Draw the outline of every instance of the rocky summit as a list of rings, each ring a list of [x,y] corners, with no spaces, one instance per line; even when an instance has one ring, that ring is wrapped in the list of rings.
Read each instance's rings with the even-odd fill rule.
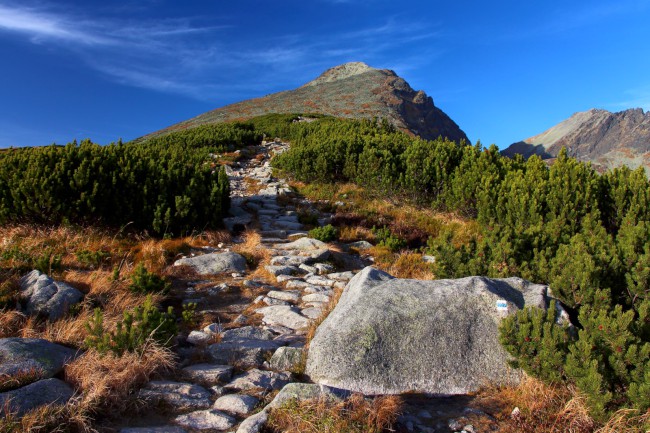
[[[213,110],[186,121],[171,126],[154,134],[166,133],[175,130],[213,123],[249,119],[253,117],[270,113],[315,113],[345,118],[364,119],[382,118],[386,119],[398,128],[408,133],[427,139],[447,138],[454,141],[468,140],[467,136],[451,118],[435,105],[433,99],[423,91],[415,91],[406,81],[391,70],[373,68],[361,62],[352,62],[331,68],[314,80],[298,88],[244,101]]]
[[[540,134],[513,144],[501,152],[507,156],[522,155],[527,158],[533,155],[538,155],[545,159],[555,158],[562,148],[566,148],[568,155],[580,160],[591,163],[599,170],[609,169],[625,165],[632,168],[643,167],[650,175],[650,113],[639,108],[613,113],[599,108],[576,113],[566,120]]]

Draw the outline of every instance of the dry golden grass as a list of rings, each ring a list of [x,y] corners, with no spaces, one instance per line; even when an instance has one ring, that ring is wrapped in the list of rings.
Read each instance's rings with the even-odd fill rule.
[[[344,242],[352,242],[362,240],[370,241],[374,240],[374,236],[371,230],[363,227],[355,226],[344,226],[339,228],[339,241]]]
[[[622,409],[614,414],[607,423],[598,429],[595,433],[646,433],[650,432],[650,409],[643,414],[639,414],[638,410]]]
[[[5,433],[68,433],[72,432],[87,433],[94,433],[98,431],[91,427],[91,418],[85,413],[75,403],[63,405],[54,405],[44,406],[29,412],[22,417],[18,417],[10,413],[2,419],[0,419],[0,432]]]
[[[251,230],[247,230],[242,234],[243,242],[234,246],[232,250],[237,253],[240,254],[246,258],[249,268],[253,269],[257,268],[258,270],[264,266],[260,265],[267,263],[270,259],[270,252],[261,242],[262,237],[257,231]]]
[[[407,199],[400,199],[398,205],[391,199],[354,184],[306,184],[294,181],[291,185],[297,189],[299,193],[312,200],[327,201],[331,203],[342,200],[346,203],[343,207],[338,207],[336,211],[335,220],[340,219],[342,223],[340,238],[344,242],[363,239],[368,241],[373,239],[372,233],[368,233],[368,229],[373,226],[381,227],[386,226],[396,235],[411,244],[422,244],[429,238],[436,238],[444,231],[451,231],[453,235],[452,243],[457,246],[467,243],[473,237],[479,235],[480,227],[477,222],[463,218],[453,213],[446,213],[409,203]]]
[[[375,260],[373,265],[378,268],[398,278],[406,278],[428,280],[436,279],[435,273],[433,272],[431,264],[424,262],[422,254],[405,251],[397,253],[391,252],[389,248],[381,246],[375,246],[367,251]]]
[[[550,386],[536,379],[526,377],[519,386],[513,387],[488,387],[479,392],[475,401],[478,407],[485,412],[493,414],[497,420],[496,425],[488,420],[471,420],[476,422],[475,427],[482,422],[489,424],[499,433],[525,433],[529,432],[558,433],[593,433],[596,427],[596,423],[588,414],[584,398],[577,393],[573,389],[562,385]],[[514,408],[519,408],[519,413],[513,416]]]
[[[27,317],[23,314],[15,310],[5,309],[7,310],[0,310],[0,338],[6,338],[18,335],[20,331],[23,327],[27,321]]]
[[[128,408],[133,402],[131,395],[133,391],[148,381],[154,373],[171,369],[174,365],[172,352],[168,349],[151,342],[145,345],[137,353],[127,352],[120,356],[109,353],[103,355],[92,349],[88,350],[80,357],[65,368],[66,381],[73,385],[80,394],[79,404],[86,413],[94,413],[100,409],[120,412]]]
[[[366,400],[361,394],[355,394],[343,402],[333,402],[323,399],[300,401],[293,400],[277,409],[272,410],[269,416],[268,426],[272,432],[295,433],[337,433],[342,432],[357,433],[378,433],[386,431],[390,431],[400,413],[402,402],[398,396],[384,396]]]

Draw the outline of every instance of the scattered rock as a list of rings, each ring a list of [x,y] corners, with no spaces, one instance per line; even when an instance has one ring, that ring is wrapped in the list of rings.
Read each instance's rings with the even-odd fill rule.
[[[269,291],[267,294],[268,297],[277,299],[290,302],[296,302],[300,301],[301,297],[300,292],[287,290],[288,291],[279,291],[275,290],[273,291]]]
[[[366,241],[358,241],[356,242],[348,243],[347,246],[349,248],[353,248],[359,250],[366,250],[372,248],[373,246],[372,244]]]
[[[241,328],[230,329],[223,332],[221,336],[221,342],[225,342],[243,340],[249,340],[253,339],[260,340],[272,340],[274,335],[270,332],[257,327],[250,326],[240,327]]]
[[[26,300],[26,310],[27,314],[44,316],[53,321],[57,320],[63,317],[68,313],[70,306],[77,304],[83,299],[83,293],[69,285],[65,283],[54,280],[37,270],[33,270],[21,278],[20,282],[21,298]]]
[[[233,379],[230,383],[225,386],[228,389],[233,389],[238,391],[255,390],[259,389],[265,391],[280,389],[290,381],[290,377],[287,373],[269,371],[265,371],[257,369],[252,369]]]
[[[302,348],[290,347],[279,347],[274,353],[269,363],[271,369],[281,371],[295,371],[304,361],[305,352]]]
[[[217,399],[212,408],[238,416],[247,415],[254,409],[259,402],[259,399],[248,395],[243,395],[232,394],[228,395],[225,395]]]
[[[187,342],[193,345],[204,345],[209,343],[214,339],[214,334],[209,334],[202,331],[191,331],[187,338]]]
[[[276,266],[268,265],[266,266],[265,267],[266,271],[275,276],[286,275],[293,275],[297,273],[298,272],[298,268],[294,266]]]
[[[212,409],[208,410],[200,410],[176,417],[174,421],[180,425],[191,429],[200,431],[211,430],[216,430],[221,431],[229,429],[237,423],[236,419],[216,409]]]
[[[215,385],[219,383],[223,383],[231,379],[233,369],[232,366],[225,365],[205,364],[195,364],[182,369],[182,373],[190,379],[190,380],[209,386]]]
[[[10,379],[20,375],[22,381],[31,376],[32,381],[50,378],[62,371],[64,366],[76,358],[77,351],[42,339],[24,338],[5,338],[0,340],[0,380]]]
[[[262,429],[266,423],[268,419],[268,410],[263,410],[249,417],[241,423],[236,432],[237,433],[259,433]]]
[[[224,272],[246,272],[246,261],[244,257],[236,253],[230,252],[214,253],[188,258],[178,259],[173,266],[180,266],[182,265],[191,267],[196,272],[200,275],[207,275],[216,274]]]
[[[245,367],[252,366],[260,366],[264,363],[268,356],[278,348],[280,344],[273,341],[253,339],[241,339],[243,340],[225,341],[208,346],[207,351],[213,362],[220,364],[224,364],[237,365]],[[265,307],[268,308],[278,308],[276,307]]]
[[[143,400],[153,405],[163,404],[172,410],[179,412],[189,410],[204,409],[210,407],[210,393],[204,388],[198,385],[187,383],[168,381],[150,381],[146,387],[141,389],[138,396]]]
[[[305,329],[309,324],[309,320],[299,312],[300,310],[294,307],[288,306],[270,306],[259,309],[255,311],[263,316],[263,322],[268,325],[280,325],[295,330]]]
[[[301,310],[301,314],[310,319],[315,320],[319,318],[323,313],[323,309],[319,307],[309,307]]]
[[[303,302],[320,302],[325,303],[329,302],[330,298],[330,296],[323,292],[319,292],[321,293],[315,293],[306,295],[302,297]]]
[[[74,392],[73,388],[66,383],[56,378],[45,379],[11,391],[0,393],[0,414],[6,415],[6,409],[20,417],[31,410],[47,405],[62,405],[72,398]]]

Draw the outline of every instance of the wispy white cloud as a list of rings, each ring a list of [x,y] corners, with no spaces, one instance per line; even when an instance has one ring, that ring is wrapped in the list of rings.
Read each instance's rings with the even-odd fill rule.
[[[650,85],[648,85],[628,90],[625,93],[625,99],[609,104],[609,108],[616,110],[621,110],[633,108],[642,108],[646,111],[650,111]]]
[[[0,4],[0,29],[7,31],[22,33],[28,35],[35,42],[45,39],[54,39],[63,40],[86,45],[101,44],[110,44],[110,40],[95,34],[85,33],[87,32],[76,30],[80,24],[72,25],[73,23],[68,21],[66,17],[56,15],[32,8],[18,7],[12,7]]]
[[[325,68],[348,61],[361,60],[371,64],[377,60],[383,66],[387,52],[401,51],[400,69],[408,69],[408,63],[423,61],[414,57],[404,48],[415,42],[438,37],[437,28],[397,17],[354,31],[324,31],[322,37],[300,34],[272,34],[253,42],[239,41],[227,32],[234,29],[227,24],[199,25],[204,20],[189,17],[163,20],[131,20],[118,18],[124,15],[107,14],[108,18],[99,18],[58,10],[52,5],[35,7],[11,5],[0,0],[0,34],[8,32],[22,36],[35,43],[48,44],[72,51],[88,65],[117,83],[164,92],[180,94],[203,100],[220,99],[243,89],[261,92],[272,90],[277,83],[277,73],[292,72],[291,77],[297,86]]]

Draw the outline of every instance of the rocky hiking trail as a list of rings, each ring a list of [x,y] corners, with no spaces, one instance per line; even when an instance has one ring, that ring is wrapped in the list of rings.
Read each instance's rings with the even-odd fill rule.
[[[303,374],[306,357],[307,330],[312,322],[319,319],[337,291],[341,291],[360,269],[373,262],[371,258],[345,253],[345,246],[333,246],[308,237],[297,213],[306,211],[318,218],[319,225],[327,224],[332,215],[319,212],[314,204],[295,195],[284,180],[274,178],[270,164],[272,156],[287,149],[288,143],[264,142],[250,154],[227,167],[231,185],[231,216],[223,222],[234,235],[232,243],[196,251],[188,257],[177,260],[174,265],[192,268],[188,275],[196,277],[176,281],[173,295],[180,304],[196,304],[195,315],[204,323],[211,322],[180,337],[177,349],[179,368],[177,372],[150,382],[138,393],[146,408],[116,428],[122,433],[172,433],[214,431],[249,433],[263,431],[269,410],[290,398],[343,398],[350,393],[322,385],[305,383],[308,379]],[[470,397],[430,398],[417,395],[408,395],[397,427],[397,431],[424,432],[476,431],[463,419],[476,411],[469,407]],[[234,252],[251,231],[260,235],[260,248],[270,260],[256,269],[250,269],[245,258]],[[221,275],[218,283],[208,276]]]

